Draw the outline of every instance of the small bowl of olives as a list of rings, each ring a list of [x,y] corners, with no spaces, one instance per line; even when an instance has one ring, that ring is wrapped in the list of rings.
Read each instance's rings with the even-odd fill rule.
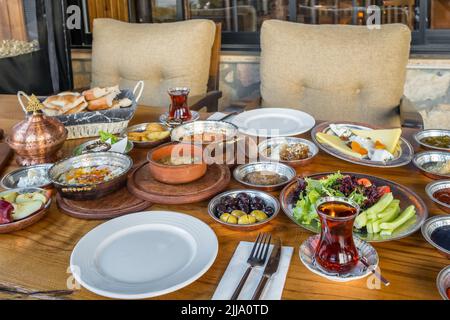
[[[277,199],[271,195],[265,192],[254,190],[232,190],[220,194],[211,200],[208,206],[208,212],[211,217],[218,222],[231,229],[240,230],[254,230],[263,226],[276,217],[280,209],[280,205]]]

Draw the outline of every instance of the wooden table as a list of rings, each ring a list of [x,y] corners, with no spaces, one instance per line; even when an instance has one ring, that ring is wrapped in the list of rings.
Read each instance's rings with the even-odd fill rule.
[[[380,265],[383,275],[391,281],[391,286],[372,290],[368,288],[365,279],[346,283],[331,282],[308,271],[301,262],[298,256],[298,247],[311,233],[295,225],[282,213],[271,223],[261,230],[250,232],[232,231],[213,221],[207,214],[207,201],[189,205],[153,205],[152,210],[169,210],[187,213],[200,219],[211,226],[219,240],[219,252],[216,261],[207,273],[194,283],[176,292],[160,297],[160,299],[210,299],[222,276],[237,246],[240,241],[253,241],[259,231],[270,232],[281,237],[284,244],[295,248],[283,293],[283,299],[440,299],[435,283],[438,272],[450,263],[443,257],[424,240],[420,232],[401,240],[374,244],[380,258]],[[78,240],[101,222],[78,220],[61,213],[54,203],[47,216],[36,224],[22,231],[0,236],[0,286],[12,287],[17,286],[32,290],[58,290],[67,289],[66,284],[70,277],[68,271],[70,254]],[[302,175],[339,170],[366,173],[393,180],[412,189],[419,194],[428,206],[430,215],[443,214],[426,196],[424,188],[431,180],[419,173],[412,164],[400,168],[386,169],[379,169],[350,164],[321,152],[312,164],[298,170],[298,174]],[[8,134],[15,123],[24,118],[14,96],[0,96],[0,126]],[[161,109],[140,107],[132,122],[134,124],[156,120]],[[102,298],[82,288],[69,297],[76,299],[100,299]],[[68,141],[63,148],[67,155],[81,141]],[[131,156],[137,161],[145,157],[145,150],[133,150]],[[15,162],[11,161],[10,165],[1,173],[2,175],[17,168]],[[228,188],[236,188],[243,187],[233,180]],[[410,135],[412,131],[405,131],[405,135]],[[0,297],[11,298],[9,294]]]

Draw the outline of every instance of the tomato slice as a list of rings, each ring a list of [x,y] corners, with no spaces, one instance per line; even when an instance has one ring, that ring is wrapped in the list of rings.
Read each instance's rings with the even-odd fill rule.
[[[370,187],[372,184],[370,180],[366,178],[361,178],[357,180],[357,182],[359,185],[363,185],[365,187]]]
[[[380,195],[384,195],[384,194],[392,192],[391,191],[391,190],[389,186],[380,186],[382,187],[378,187],[377,189],[380,194]]]

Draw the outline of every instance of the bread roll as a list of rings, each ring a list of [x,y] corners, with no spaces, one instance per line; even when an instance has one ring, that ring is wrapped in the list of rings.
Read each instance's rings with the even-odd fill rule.
[[[43,103],[43,104],[46,108],[58,111],[63,114],[76,107],[86,101],[84,97],[80,95],[76,95],[62,94],[64,95],[49,96]]]
[[[88,103],[85,101],[84,101],[77,106],[69,110],[65,113],[67,115],[72,114],[76,114],[84,111],[88,107]]]
[[[89,90],[83,92],[82,94],[86,99],[87,101],[91,101],[107,96],[114,94],[114,99],[120,92],[120,90],[118,84],[117,86],[101,88],[100,87],[96,87]]]

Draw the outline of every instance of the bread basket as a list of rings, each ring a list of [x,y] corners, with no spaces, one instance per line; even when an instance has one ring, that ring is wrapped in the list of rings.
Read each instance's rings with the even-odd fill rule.
[[[99,132],[103,131],[115,134],[122,132],[127,127],[137,108],[138,102],[142,94],[144,87],[144,81],[139,81],[133,91],[127,90],[128,89],[122,90],[118,97],[119,99],[126,98],[130,99],[132,103],[131,107],[110,110],[79,112],[81,113],[66,115],[60,115],[54,117],[61,121],[68,131],[68,140],[75,139],[93,137],[99,136]],[[23,102],[23,97],[29,100],[29,96],[20,90],[17,95],[20,104],[25,112],[25,105]],[[45,97],[41,97],[41,101],[45,100]]]

